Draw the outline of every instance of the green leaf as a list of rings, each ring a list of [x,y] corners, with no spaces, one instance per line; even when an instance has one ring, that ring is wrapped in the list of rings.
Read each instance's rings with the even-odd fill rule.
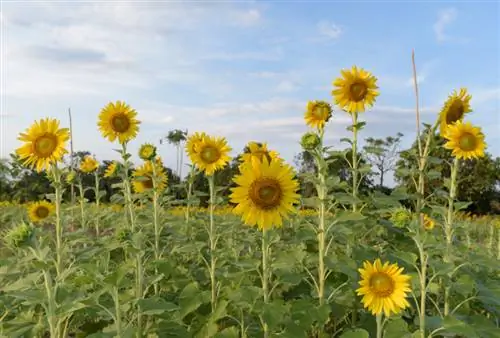
[[[337,222],[358,221],[363,220],[367,217],[358,212],[344,211],[342,211],[338,213],[338,214],[335,218],[336,222]]]
[[[153,297],[145,299],[139,299],[137,303],[141,308],[142,313],[146,315],[157,315],[161,314],[165,312],[175,311],[179,309],[179,306],[173,303],[165,301],[163,298],[157,297]]]
[[[213,337],[215,338],[240,338],[239,329],[233,326],[230,327],[226,328],[219,332]]]
[[[398,319],[391,320],[386,324],[384,338],[404,338],[411,335],[408,329],[408,326],[404,320],[400,318],[396,318]]]
[[[181,318],[183,318],[190,313],[194,311],[202,304],[203,304],[203,300],[201,296],[200,291],[196,282],[192,282],[185,287],[181,292],[179,296],[179,300],[180,312]]]
[[[450,316],[446,316],[443,321],[443,327],[447,333],[457,334],[469,338],[481,338],[473,328],[466,323],[455,318]]]
[[[354,329],[352,330],[346,331],[338,338],[370,338],[369,334],[366,330],[362,329]]]

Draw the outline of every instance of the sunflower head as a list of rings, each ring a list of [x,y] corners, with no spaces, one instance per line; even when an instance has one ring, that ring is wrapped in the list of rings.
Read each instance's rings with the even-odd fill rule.
[[[104,138],[107,138],[111,143],[118,139],[119,143],[123,144],[128,142],[136,137],[139,130],[140,121],[136,120],[137,112],[124,102],[116,101],[116,103],[111,102],[104,107],[100,112],[98,126]]]
[[[434,229],[435,225],[435,221],[426,214],[422,214],[423,220],[423,226],[425,230],[430,230]]]
[[[88,155],[86,156],[85,156],[83,161],[81,162],[80,166],[80,170],[84,173],[91,173],[97,170],[99,166],[99,162],[93,157]]]
[[[154,187],[154,181],[153,183],[154,174],[156,177],[156,185],[159,192],[163,191],[166,187],[168,178],[163,167],[162,162],[157,159],[155,162],[151,161],[147,161],[142,165],[137,168],[133,173],[133,177],[132,184],[135,192],[140,193],[151,191]]]
[[[466,114],[472,111],[470,104],[471,95],[467,93],[467,89],[461,88],[458,94],[455,90],[450,96],[449,96],[442,109],[439,116],[440,124],[440,134],[443,135],[446,133],[446,129],[448,125],[452,124],[458,121],[462,121],[465,115]]]
[[[55,206],[47,201],[37,201],[39,202],[32,203],[28,208],[28,215],[31,221],[35,223],[42,221],[46,219],[53,214],[55,210]]]
[[[485,152],[486,144],[484,140],[484,135],[479,127],[475,127],[469,122],[463,123],[462,121],[458,121],[453,124],[447,126],[444,136],[448,141],[443,145],[447,149],[452,150],[452,155],[459,159],[473,159],[483,157]]]
[[[118,162],[114,161],[112,161],[106,168],[104,173],[104,177],[112,177],[115,175],[116,175],[118,167]]]
[[[269,150],[266,143],[261,143],[252,141],[247,144],[241,157],[242,162],[249,162],[253,157],[257,158],[262,161],[264,157],[269,161],[279,159],[279,154],[275,151]]]
[[[410,306],[406,299],[407,293],[411,291],[410,284],[410,275],[402,274],[403,268],[399,268],[397,264],[382,263],[379,258],[373,264],[367,261],[364,262],[363,268],[358,269],[362,278],[359,283],[360,287],[356,291],[359,296],[363,296],[362,301],[364,307],[371,311],[374,316],[382,313],[389,317],[392,313],[397,314],[402,310]]]
[[[228,145],[226,139],[222,137],[215,137],[203,135],[200,140],[196,140],[192,148],[188,148],[188,153],[193,164],[198,167],[199,170],[204,172],[207,176],[213,175],[218,170],[223,168],[227,164],[230,159],[228,153],[232,150]]]
[[[317,148],[321,142],[321,140],[319,136],[315,133],[311,132],[307,132],[302,136],[301,141],[301,145],[304,150],[312,151],[313,150]]]
[[[190,155],[195,152],[196,145],[202,141],[203,137],[209,136],[206,133],[202,132],[195,132],[195,133],[188,137],[186,144],[186,149],[188,156],[192,156]]]
[[[252,226],[256,225],[261,229],[268,229],[274,226],[278,227],[282,225],[282,219],[287,217],[288,214],[295,211],[294,204],[298,203],[299,196],[296,192],[299,187],[298,183],[290,166],[280,161],[269,161],[264,157],[262,161],[257,158],[253,158],[243,166],[240,167],[241,174],[232,179],[237,185],[232,191],[230,196],[231,202],[237,204],[233,211],[236,215],[241,215],[243,221],[248,225]]]
[[[399,228],[403,228],[407,225],[410,220],[411,216],[410,212],[406,209],[401,207],[396,209],[391,213],[390,219],[391,221],[395,226]]]
[[[337,105],[350,113],[364,112],[367,106],[373,106],[375,99],[379,94],[376,84],[377,78],[363,69],[353,66],[351,70],[341,70],[342,77],[336,79],[333,83],[335,89],[331,92]]]
[[[151,144],[147,143],[146,143],[142,145],[141,146],[138,153],[139,153],[139,157],[144,161],[151,160],[156,156],[156,152],[157,150],[155,146]]]
[[[67,184],[71,184],[75,182],[76,178],[76,172],[73,170],[72,170],[67,173],[65,180]]]
[[[332,108],[330,104],[325,101],[309,101],[307,104],[307,108],[304,117],[307,125],[314,128],[322,129],[332,116]]]
[[[38,173],[45,169],[49,169],[51,165],[61,161],[63,156],[67,151],[64,144],[69,140],[69,130],[66,128],[59,128],[60,123],[57,119],[46,118],[35,122],[31,127],[27,129],[25,133],[21,133],[17,139],[25,143],[15,151],[23,162],[23,165],[36,169]]]
[[[33,237],[34,232],[34,228],[28,224],[24,223],[14,226],[7,230],[2,234],[3,240],[7,247],[13,249],[17,249],[27,245]]]

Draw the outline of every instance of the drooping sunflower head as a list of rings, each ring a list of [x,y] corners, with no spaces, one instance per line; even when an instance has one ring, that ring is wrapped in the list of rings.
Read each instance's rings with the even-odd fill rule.
[[[379,94],[378,88],[376,84],[377,78],[363,69],[353,66],[351,70],[341,70],[342,77],[336,79],[333,84],[336,88],[331,92],[337,105],[350,113],[360,112],[364,112],[366,107],[374,105],[375,99]]]
[[[430,230],[434,229],[435,225],[435,221],[430,217],[426,214],[422,214],[423,218],[423,226],[425,230]]]
[[[111,143],[118,139],[119,143],[123,144],[135,138],[139,130],[140,121],[136,120],[137,112],[127,104],[121,101],[116,101],[116,103],[110,102],[100,111],[98,126],[104,138],[107,138]]]
[[[332,116],[332,108],[330,104],[325,101],[319,101],[309,101],[307,104],[307,109],[304,116],[307,125],[314,128],[322,129]]]
[[[137,168],[133,173],[133,178],[132,183],[135,193],[143,193],[152,190],[154,187],[153,177],[156,175],[156,185],[159,192],[163,191],[166,187],[168,178],[161,162],[157,160],[153,163],[152,161],[147,161],[142,165]],[[154,172],[153,169],[153,164],[154,166]]]
[[[115,175],[116,175],[118,167],[118,162],[114,161],[112,161],[107,167],[105,170],[104,175],[104,177],[112,177]]]
[[[69,140],[69,130],[66,128],[59,128],[60,122],[56,119],[46,118],[35,122],[32,126],[27,129],[25,133],[20,133],[18,140],[25,142],[22,146],[15,150],[17,154],[23,162],[23,165],[34,168],[39,172],[45,169],[49,169],[51,165],[61,161],[63,156],[67,151],[64,144]]]
[[[232,212],[241,216],[244,223],[251,226],[257,225],[259,229],[268,229],[274,226],[281,227],[283,218],[287,218],[290,213],[295,211],[294,204],[298,203],[299,195],[296,193],[299,187],[298,181],[294,177],[293,169],[288,165],[280,161],[268,161],[264,156],[263,161],[253,157],[251,161],[240,167],[241,173],[232,179],[238,186],[233,188],[230,196],[231,202],[237,204]]]
[[[83,161],[81,162],[80,166],[80,170],[84,173],[91,173],[97,170],[99,166],[99,162],[93,157],[88,155],[86,156],[85,156]]]
[[[206,133],[202,132],[195,132],[195,133],[188,137],[186,144],[186,149],[188,156],[191,156],[196,151],[195,149],[197,144],[201,142],[203,138],[204,137],[208,136]]]
[[[485,156],[484,155],[486,144],[484,139],[485,137],[480,128],[474,126],[469,122],[463,123],[462,121],[458,121],[453,124],[447,126],[444,136],[448,141],[443,145],[447,149],[452,150],[452,155],[459,159],[474,159]]]
[[[361,276],[359,283],[360,287],[356,291],[359,296],[363,296],[362,300],[363,306],[369,310],[374,315],[383,313],[388,317],[392,313],[397,314],[402,310],[410,306],[406,299],[407,293],[411,292],[410,282],[410,275],[402,274],[403,268],[399,268],[397,264],[390,264],[387,261],[384,265],[378,258],[373,264],[365,260],[362,268],[358,269]]]
[[[142,145],[141,146],[138,153],[139,153],[139,157],[144,161],[151,160],[156,156],[156,152],[157,150],[155,146],[151,144],[147,143],[146,143]]]
[[[269,161],[275,160],[279,160],[279,154],[275,151],[267,149],[267,143],[261,143],[252,141],[247,144],[241,157],[242,162],[249,162],[253,157],[257,158],[262,161],[264,157]]]
[[[470,103],[471,95],[467,93],[467,89],[461,88],[459,94],[455,91],[449,96],[442,109],[439,116],[440,122],[440,133],[442,136],[445,134],[447,126],[454,123],[458,121],[462,121],[465,115],[466,114],[472,111]]]
[[[207,176],[213,175],[218,170],[223,168],[227,164],[230,159],[228,153],[232,150],[228,145],[226,139],[222,137],[215,137],[204,135],[201,139],[195,143],[193,149],[188,149],[190,158],[193,164],[198,167],[199,170],[204,172]]]
[[[47,201],[41,201],[33,203],[28,207],[28,215],[32,222],[36,223],[44,220],[50,216],[52,215],[55,210],[55,206]]]

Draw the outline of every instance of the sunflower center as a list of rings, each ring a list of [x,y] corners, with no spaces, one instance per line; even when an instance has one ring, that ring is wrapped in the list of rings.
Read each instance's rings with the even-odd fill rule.
[[[44,207],[45,206],[41,206],[37,208],[35,212],[38,218],[45,218],[49,215],[49,211],[48,208]]]
[[[465,109],[463,103],[459,100],[455,100],[451,105],[446,115],[446,122],[447,124],[451,124],[459,120],[463,117]]]
[[[464,134],[460,136],[459,143],[460,149],[464,151],[472,151],[476,149],[477,143],[476,137],[473,134],[469,133],[464,133]]]
[[[151,177],[149,176],[147,176],[142,182],[143,187],[147,189],[152,189],[153,187],[153,181]]]
[[[356,82],[350,85],[350,93],[353,100],[357,102],[363,100],[365,97],[367,93],[367,87],[364,83],[360,82]]]
[[[130,126],[130,122],[127,116],[123,114],[119,114],[114,116],[113,116],[111,120],[111,124],[112,128],[115,132],[122,133],[126,132],[129,128]]]
[[[392,294],[394,289],[394,283],[391,277],[385,273],[381,272],[376,272],[370,279],[370,287],[372,288],[373,292],[377,294],[377,296],[382,297],[386,297]]]
[[[250,191],[249,196],[252,201],[259,207],[265,209],[271,209],[276,208],[280,204],[282,197],[282,192],[281,187],[279,183],[276,179],[270,178],[262,178],[252,183],[250,187]]]
[[[215,162],[219,160],[220,156],[220,153],[218,149],[214,147],[210,146],[203,148],[201,152],[200,153],[201,159],[205,162],[210,164]]]
[[[316,119],[320,120],[324,120],[326,119],[328,115],[328,111],[327,108],[323,107],[316,107],[313,111],[313,115]]]
[[[51,156],[57,146],[57,139],[55,135],[51,134],[44,134],[44,135],[37,138],[34,143],[34,151],[38,157],[45,158]]]

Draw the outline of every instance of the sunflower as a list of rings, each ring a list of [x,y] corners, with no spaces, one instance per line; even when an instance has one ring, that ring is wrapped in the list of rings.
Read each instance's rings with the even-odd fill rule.
[[[104,177],[110,177],[114,176],[117,172],[118,164],[116,161],[112,161],[107,167],[105,170],[104,175]]]
[[[110,142],[114,142],[118,137],[119,143],[123,144],[135,138],[137,135],[139,128],[140,121],[135,118],[137,116],[137,112],[124,102],[116,101],[116,103],[111,102],[102,109],[99,115],[99,119],[98,126],[104,138],[107,138]]]
[[[255,157],[262,161],[265,156],[268,161],[275,160],[279,160],[279,155],[276,151],[268,150],[266,143],[260,143],[251,141],[253,142],[249,142],[245,148],[244,152],[241,156],[242,163],[249,162],[254,157]]]
[[[426,214],[422,214],[423,218],[423,226],[425,230],[430,230],[434,229],[435,225],[435,221]]]
[[[65,148],[65,142],[69,140],[69,130],[66,128],[59,128],[60,123],[57,119],[46,118],[35,122],[26,132],[19,135],[18,140],[25,142],[20,148],[16,149],[17,154],[24,163],[22,164],[31,168],[36,168],[37,172],[41,172],[44,169],[49,169],[50,165],[62,160],[63,155],[68,152]]]
[[[324,101],[309,101],[307,104],[307,110],[304,115],[305,120],[307,125],[314,128],[322,129],[332,116],[332,108],[330,104]]]
[[[139,193],[143,193],[152,189],[153,187],[153,161],[147,161],[141,166],[140,166],[134,171],[133,176],[132,184],[135,192]],[[155,163],[155,172],[157,177],[158,191],[163,191],[166,187],[167,181],[168,179],[162,164],[161,160],[157,159]]]
[[[98,161],[94,158],[92,156],[86,155],[80,165],[80,170],[84,173],[89,173],[93,172],[98,169],[99,165]]]
[[[350,113],[365,111],[365,106],[372,106],[375,101],[375,97],[379,95],[376,84],[377,78],[370,73],[360,68],[353,66],[351,70],[341,70],[342,77],[335,80],[332,84],[337,88],[332,91],[332,94],[335,98],[336,104]]]
[[[204,171],[206,175],[213,175],[215,171],[223,168],[231,158],[227,155],[232,149],[228,146],[225,138],[219,137],[212,137],[204,134],[199,140],[195,140],[193,146],[187,148],[192,163],[198,167],[202,171]]]
[[[446,133],[446,127],[451,124],[455,122],[463,120],[465,114],[471,112],[472,110],[470,105],[471,95],[467,93],[467,89],[461,88],[459,94],[455,91],[449,96],[442,109],[439,116],[440,124],[440,134],[443,135]]]
[[[370,310],[373,315],[377,315],[383,312],[386,316],[390,316],[391,312],[397,314],[403,309],[410,306],[406,299],[407,293],[411,291],[409,281],[411,276],[402,274],[403,268],[399,268],[397,264],[389,264],[387,261],[383,266],[379,258],[372,265],[369,261],[365,261],[362,268],[357,270],[361,273],[361,279],[359,282],[360,288],[356,290],[359,296],[363,296],[362,301],[364,307]]]
[[[146,143],[142,145],[141,146],[138,153],[140,158],[145,161],[150,160],[152,160],[156,155],[156,150],[157,150],[155,146],[151,144],[147,143]]]
[[[240,167],[241,174],[232,179],[238,186],[231,189],[232,191],[230,198],[232,203],[237,204],[233,211],[236,214],[242,216],[242,220],[248,225],[252,226],[256,225],[261,229],[267,229],[273,226],[282,226],[282,218],[286,218],[289,213],[295,211],[293,204],[298,203],[299,196],[296,192],[299,187],[298,181],[294,177],[292,167],[280,161],[268,161],[265,156],[262,161],[256,158],[252,158],[252,160],[245,165]]]
[[[196,144],[200,143],[204,137],[208,136],[206,133],[202,132],[197,132],[188,137],[186,144],[186,149],[189,156],[191,156],[190,154],[195,152],[195,148]]]
[[[28,207],[28,213],[29,217],[32,221],[33,222],[39,222],[45,219],[51,215],[54,211],[56,207],[52,204],[46,201],[40,201],[32,204]]]
[[[486,145],[484,138],[485,137],[480,128],[473,126],[470,122],[464,123],[462,121],[458,121],[453,124],[447,126],[444,136],[448,141],[444,146],[447,149],[452,150],[452,155],[459,159],[473,159],[483,157]]]

